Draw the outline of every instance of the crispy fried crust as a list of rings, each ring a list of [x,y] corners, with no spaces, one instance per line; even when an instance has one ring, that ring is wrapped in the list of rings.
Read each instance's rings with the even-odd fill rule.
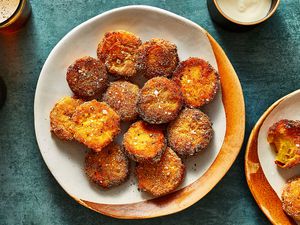
[[[136,71],[137,51],[138,48],[141,44],[141,40],[136,36],[132,33],[125,31],[121,31],[107,32],[101,42],[99,43],[97,51],[98,58],[106,65],[107,69],[111,74],[120,76],[129,77],[136,75]]]
[[[112,143],[105,148],[100,152],[91,151],[86,155],[85,162],[85,170],[87,175],[91,181],[97,184],[106,189],[115,186],[119,185],[125,181],[128,177],[129,173],[129,162],[126,156],[121,149],[119,145]]]
[[[275,162],[279,167],[284,168],[290,168],[300,163],[300,121],[283,119],[274,124],[269,128],[267,141],[274,146],[274,149],[277,154]]]
[[[100,97],[103,92],[107,87],[108,79],[107,73],[104,64],[97,60],[91,57],[84,57],[77,60],[71,65],[69,67],[67,71],[66,77],[67,83],[68,81],[69,86],[76,96],[89,100],[94,99]]]
[[[149,80],[145,83],[143,88],[140,90],[138,104],[138,111],[140,116],[146,121],[150,123],[155,124],[167,123],[175,119],[181,109],[183,101],[182,94],[178,86],[172,81],[164,77],[156,77]]]
[[[120,118],[118,114],[110,107],[106,103],[93,100],[92,101],[86,102],[77,107],[72,117],[72,120],[75,124],[74,129],[74,138],[78,141],[97,152],[101,151],[105,147],[112,142],[114,137],[120,132]]]
[[[298,177],[288,181],[283,190],[282,196],[282,200],[283,206],[282,204],[283,209],[285,212],[296,220],[300,221],[300,177]]]
[[[212,100],[216,94],[218,88],[219,82],[219,77],[217,73],[209,63],[201,59],[197,58],[189,58],[189,59],[180,63],[174,72],[172,78],[180,87],[183,94],[184,100],[187,107],[193,108],[197,108],[212,101]]]
[[[116,81],[111,83],[106,92],[103,96],[103,101],[104,101],[112,107],[120,116],[122,121],[132,121],[136,119],[138,115],[137,110],[137,103],[138,99],[139,87],[136,85],[126,81]]]
[[[75,111],[75,108],[83,103],[84,102],[80,99],[76,99],[68,96],[69,97],[64,97],[59,100],[55,105],[51,111],[50,114],[50,123],[51,131],[59,138],[63,140],[72,140],[73,138],[73,129],[74,123],[71,119],[71,118]]]
[[[138,163],[135,171],[138,182],[138,187],[143,191],[145,191],[156,197],[165,195],[175,190],[182,182],[184,178],[185,172],[185,167],[180,159],[172,149],[168,147],[163,155],[161,159],[158,163],[153,164],[145,162],[146,163]]]
[[[212,139],[213,133],[212,125],[208,116],[204,113],[197,109],[191,109],[185,108],[176,119],[169,124],[167,130],[168,138],[168,142],[171,148],[176,152],[181,155],[193,155],[198,152],[206,148]]]
[[[138,56],[137,65],[138,71],[142,74],[147,78],[150,79],[157,76],[166,76],[164,77],[170,76],[175,69],[179,61],[176,45],[168,41],[161,39],[154,38],[146,42],[139,47],[138,52]]]
[[[152,162],[156,162],[160,160],[161,156],[164,151],[166,147],[166,141],[162,130],[159,126],[151,125],[143,121],[138,121],[131,125],[127,132],[124,135],[123,142],[123,146],[126,153],[131,159],[138,162],[147,161]]]

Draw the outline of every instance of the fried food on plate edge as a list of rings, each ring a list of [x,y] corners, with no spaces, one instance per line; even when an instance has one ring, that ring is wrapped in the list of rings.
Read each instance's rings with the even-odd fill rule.
[[[300,221],[300,177],[298,177],[296,178],[290,179],[286,185],[284,187],[282,194],[282,198],[283,208],[285,212],[296,220]]]
[[[276,153],[276,158],[275,162],[279,167],[284,168],[290,168],[295,166],[300,163],[300,121],[283,119],[275,123],[269,128],[267,140],[273,146]]]
[[[68,96],[62,98],[57,102],[53,108],[50,113],[50,128],[53,133],[59,138],[63,140],[73,140],[74,130],[73,132],[74,123],[71,119],[71,118],[75,111],[76,107],[82,104],[84,102],[80,99],[76,99]]]

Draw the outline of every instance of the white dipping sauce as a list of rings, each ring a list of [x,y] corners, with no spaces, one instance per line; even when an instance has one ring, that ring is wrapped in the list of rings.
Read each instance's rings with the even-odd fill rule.
[[[11,17],[15,12],[17,9],[20,2],[20,0],[0,0],[0,23],[1,23],[5,21]]]
[[[271,7],[272,0],[217,0],[217,3],[221,9],[224,14],[233,19],[240,22],[252,22],[257,21],[265,17],[268,13]]]

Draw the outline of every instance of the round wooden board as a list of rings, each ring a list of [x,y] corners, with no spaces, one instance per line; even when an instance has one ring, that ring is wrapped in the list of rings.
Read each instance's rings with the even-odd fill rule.
[[[198,201],[203,197],[219,182],[229,169],[235,160],[243,143],[245,127],[245,105],[241,85],[234,69],[226,55],[222,49],[212,36],[205,31],[212,46],[217,62],[220,76],[222,91],[222,100],[225,108],[226,118],[226,132],[223,144],[217,157],[213,163],[203,176],[191,184],[182,189],[163,197],[158,198],[131,204],[101,204],[79,199],[73,196],[72,197],[78,202],[86,207],[98,212],[112,217],[128,219],[137,219],[157,217],[178,212],[190,206]]]
[[[258,142],[258,135],[261,127],[263,123],[267,117],[278,104],[288,97],[294,93],[285,96],[274,103],[268,108],[258,121],[254,127],[250,135],[247,146],[246,150],[245,159],[245,172],[248,185],[252,194],[258,205],[273,225],[297,225],[295,221],[285,214],[283,210],[281,201],[271,186],[268,182],[263,172],[258,156],[258,150],[257,146]]]

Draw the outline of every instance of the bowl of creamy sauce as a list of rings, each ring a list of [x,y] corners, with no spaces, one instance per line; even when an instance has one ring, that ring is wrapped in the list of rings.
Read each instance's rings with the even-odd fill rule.
[[[256,25],[266,20],[272,16],[276,10],[279,4],[280,0],[207,0],[209,10],[211,15],[216,22],[220,22],[222,20],[228,20],[224,22],[234,23],[234,24],[247,26]]]

